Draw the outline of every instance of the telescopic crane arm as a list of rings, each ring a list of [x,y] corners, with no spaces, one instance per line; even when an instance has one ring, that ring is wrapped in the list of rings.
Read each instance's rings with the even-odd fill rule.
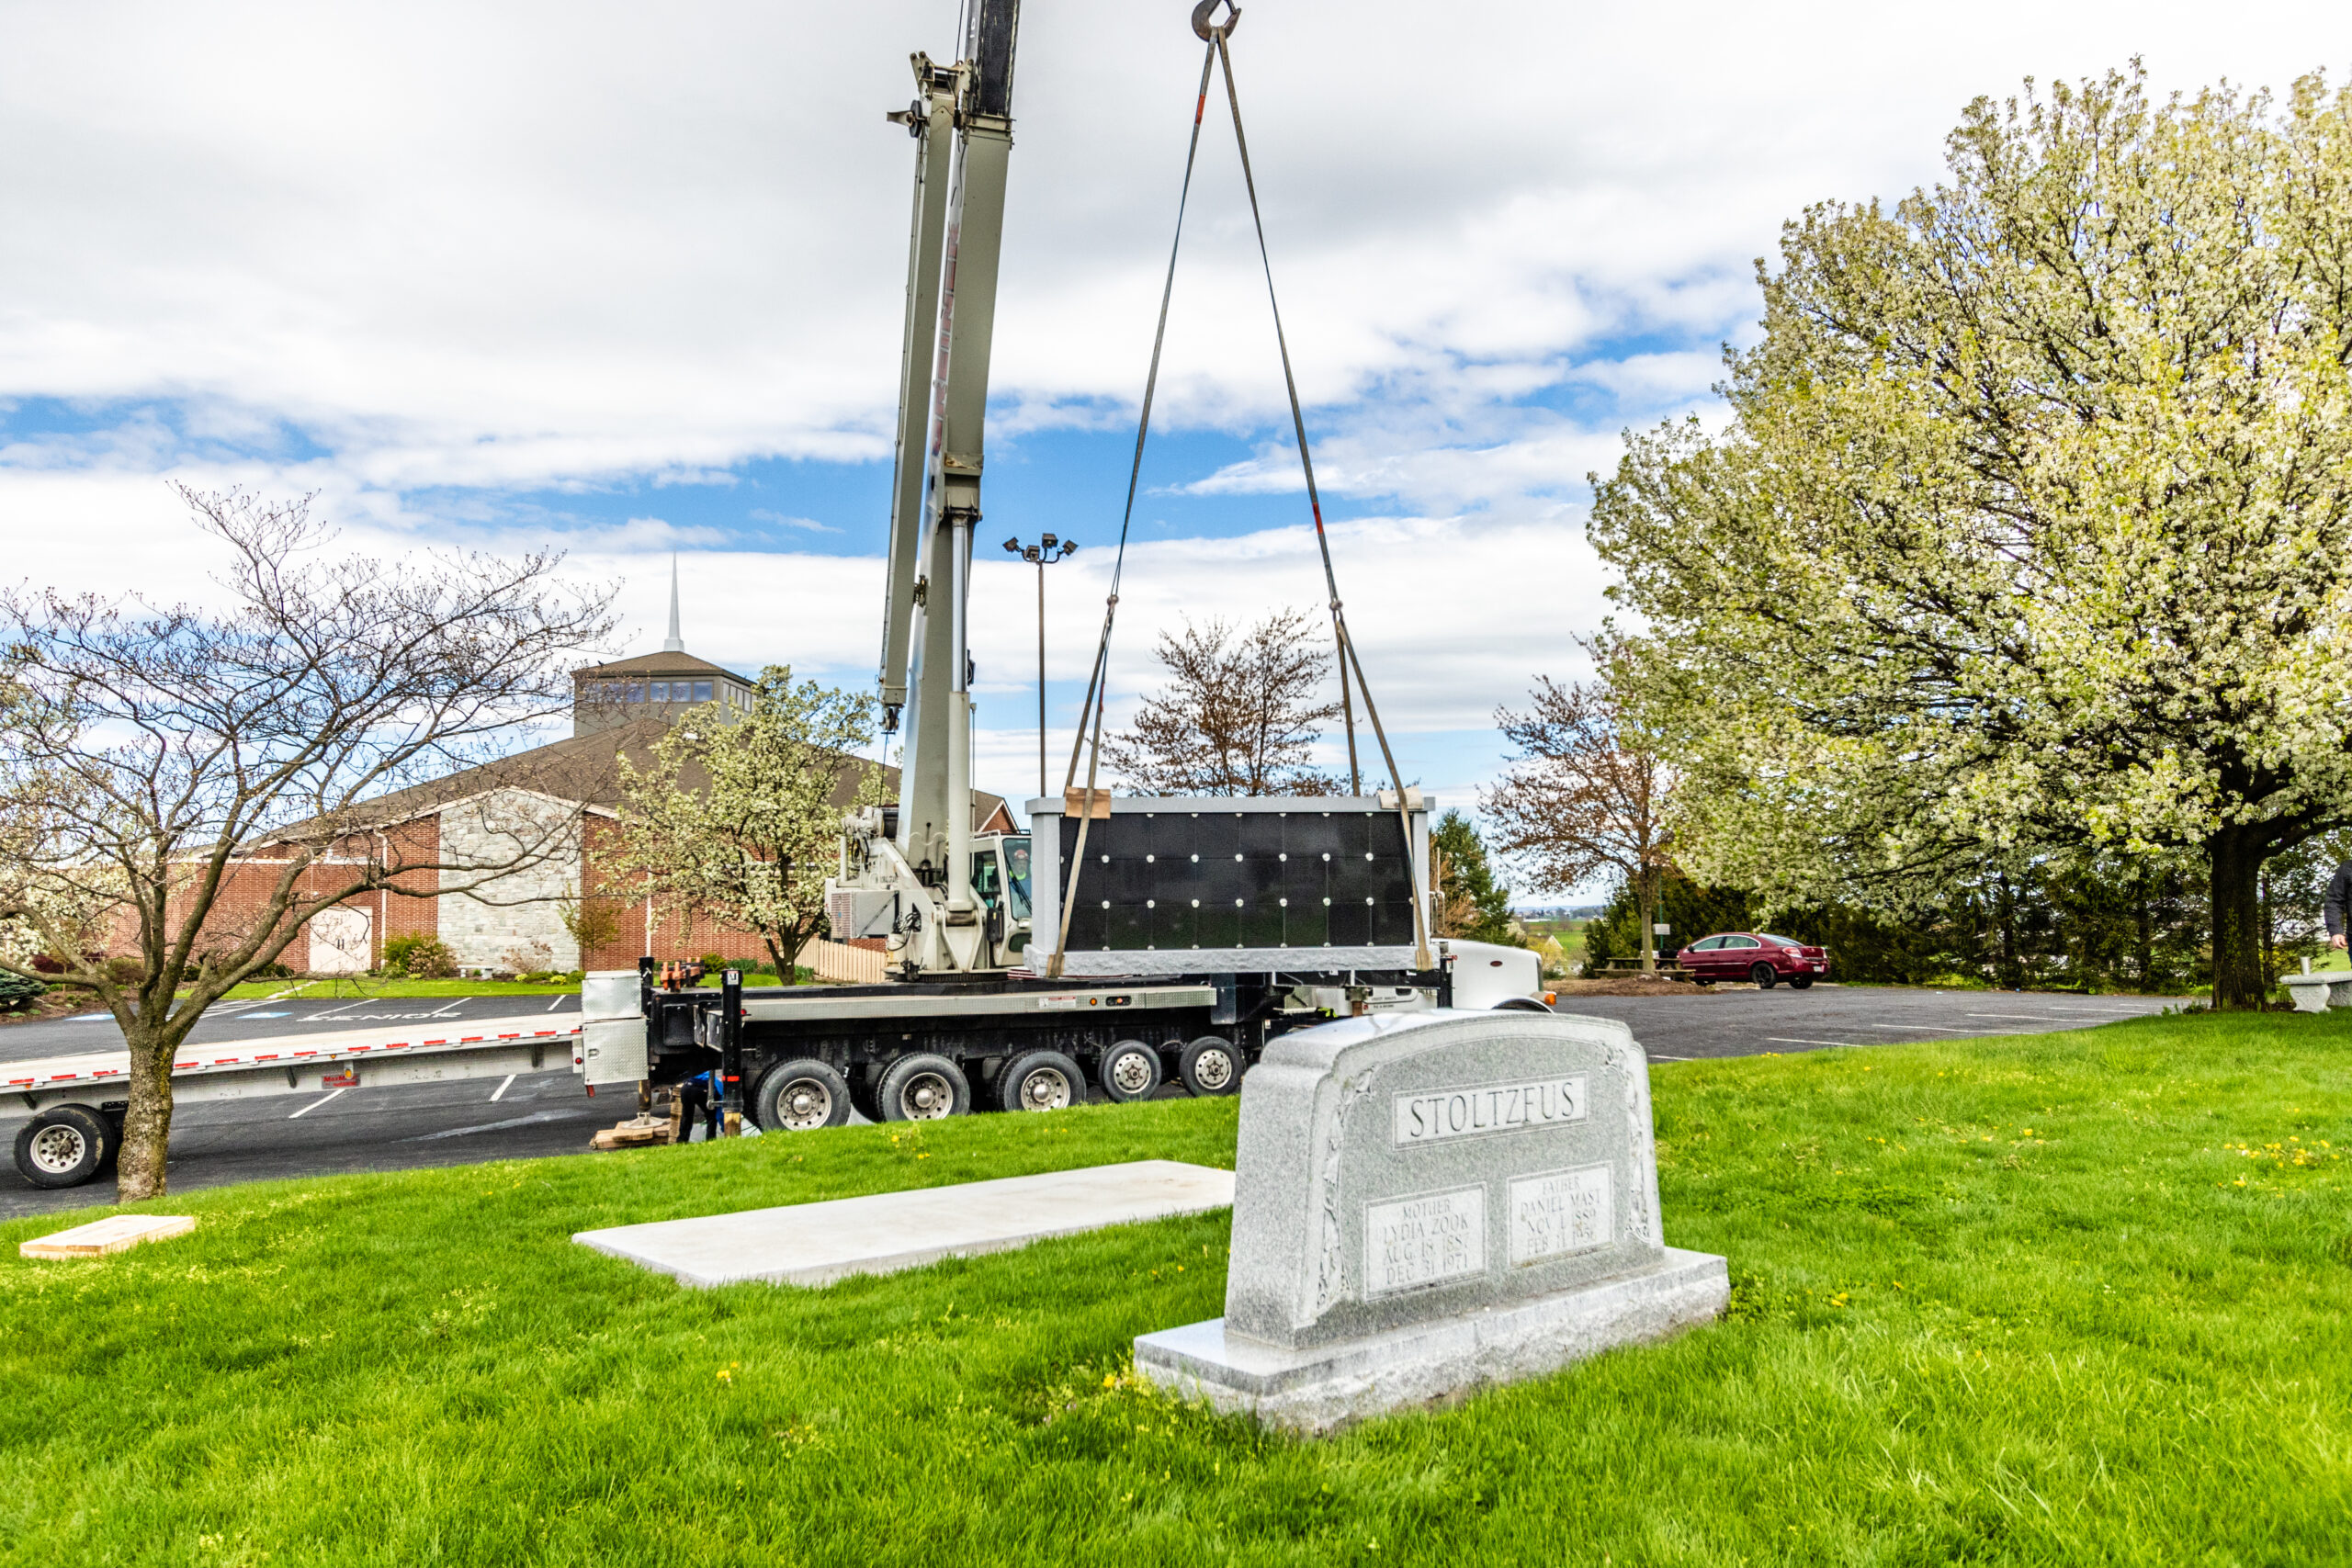
[[[896,845],[910,865],[929,866],[951,927],[971,921],[971,763],[967,608],[972,530],[979,522],[985,414],[1003,211],[1018,0],[976,0],[961,61],[944,69],[920,53],[912,57],[918,97],[892,118],[918,141],[880,684],[887,725],[905,735]]]

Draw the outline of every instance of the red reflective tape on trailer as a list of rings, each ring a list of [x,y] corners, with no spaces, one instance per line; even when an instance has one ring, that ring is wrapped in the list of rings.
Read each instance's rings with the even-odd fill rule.
[[[252,1059],[257,1064],[266,1061],[273,1061],[278,1059],[278,1054],[268,1054],[265,1055],[258,1055]]]
[[[497,1038],[503,1040],[518,1039],[522,1037],[519,1032],[500,1034]]]
[[[33,1085],[37,1080],[29,1078],[8,1080],[11,1088]]]
[[[50,1081],[58,1082],[74,1080],[78,1075],[68,1073],[63,1074],[53,1074]]]
[[[449,1043],[447,1039],[435,1039],[420,1042],[425,1045],[435,1045],[446,1044]]]

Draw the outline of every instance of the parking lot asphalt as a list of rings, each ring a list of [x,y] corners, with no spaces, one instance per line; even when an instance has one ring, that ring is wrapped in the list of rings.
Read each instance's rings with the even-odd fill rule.
[[[565,1066],[517,1077],[187,1105],[174,1119],[170,1181],[175,1191],[256,1179],[460,1165],[491,1160],[584,1153],[592,1131],[634,1113],[634,1095],[588,1096]],[[1818,986],[1808,991],[1722,987],[1657,997],[1561,997],[1557,1011],[1613,1018],[1628,1023],[1656,1063],[2084,1028],[2178,1008],[2180,999]],[[524,1010],[577,1011],[577,997],[274,1003],[206,1018],[194,1038],[199,1043],[363,1027],[368,1023],[509,1016]],[[119,1047],[110,1021],[68,1020],[0,1030],[0,1061]],[[62,1211],[112,1201],[110,1183],[45,1191],[24,1184],[11,1168],[0,1174],[0,1218]],[[0,1120],[0,1136],[13,1138],[18,1119]]]
[[[1656,1063],[1890,1043],[1909,1040],[2058,1032],[2178,1010],[2184,998],[1935,989],[1827,985],[1799,992],[1781,986],[1763,992],[1749,987],[1678,987],[1673,995],[1656,997],[1561,996],[1554,1010],[1624,1021]]]

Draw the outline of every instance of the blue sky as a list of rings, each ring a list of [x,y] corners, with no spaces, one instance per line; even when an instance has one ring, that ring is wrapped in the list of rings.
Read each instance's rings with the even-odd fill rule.
[[[581,575],[623,582],[624,649],[659,639],[672,550],[681,554],[689,646],[731,666],[785,662],[848,684],[872,680],[902,296],[909,143],[879,117],[907,98],[907,51],[950,51],[953,0],[887,0],[854,7],[418,5],[382,14],[225,0],[210,7],[0,6],[0,509],[22,573],[60,586],[203,597],[208,564],[166,482],[311,492],[356,548],[564,547]],[[1753,262],[1808,201],[1894,197],[1938,175],[1942,138],[1970,97],[2145,60],[2158,85],[2273,84],[2352,55],[2342,14],[2308,5],[1986,4],[1964,17],[1852,4],[1592,12],[1508,0],[1476,8],[1258,0],[1235,39],[1261,192],[1350,615],[1408,776],[1464,805],[1501,763],[1490,716],[1539,673],[1577,674],[1574,638],[1598,625],[1607,580],[1582,540],[1587,471],[1612,464],[1623,429],[1714,406],[1721,347],[1753,333]],[[982,784],[1020,797],[1035,785],[1035,578],[1001,563],[997,540],[1051,529],[1086,547],[1049,574],[1050,727],[1068,725],[1100,615],[1199,61],[1183,5],[1024,4],[977,594]],[[1152,639],[1193,618],[1322,603],[1263,292],[1227,127],[1205,136],[1114,660],[1114,718],[1153,684]]]

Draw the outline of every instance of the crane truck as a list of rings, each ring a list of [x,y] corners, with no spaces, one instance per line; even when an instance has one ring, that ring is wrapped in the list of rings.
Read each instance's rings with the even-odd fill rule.
[[[913,54],[914,98],[887,117],[912,138],[915,162],[879,680],[886,730],[904,736],[899,800],[848,813],[825,906],[831,938],[883,942],[890,976],[883,984],[845,987],[662,991],[652,962],[586,979],[580,1069],[591,1084],[655,1087],[718,1069],[727,1106],[767,1133],[841,1125],[854,1110],[876,1121],[924,1120],[982,1110],[1047,1111],[1087,1100],[1091,1085],[1114,1101],[1148,1099],[1172,1080],[1197,1096],[1230,1094],[1270,1038],[1339,1012],[1442,1005],[1543,1007],[1532,953],[1430,938],[1429,803],[1414,789],[1338,798],[1118,797],[1091,789],[1028,802],[1030,833],[973,832],[969,564],[981,511],[984,425],[1009,152],[1019,0],[975,0],[960,57],[951,65]],[[1193,18],[1199,32],[1220,0],[1208,0]]]

